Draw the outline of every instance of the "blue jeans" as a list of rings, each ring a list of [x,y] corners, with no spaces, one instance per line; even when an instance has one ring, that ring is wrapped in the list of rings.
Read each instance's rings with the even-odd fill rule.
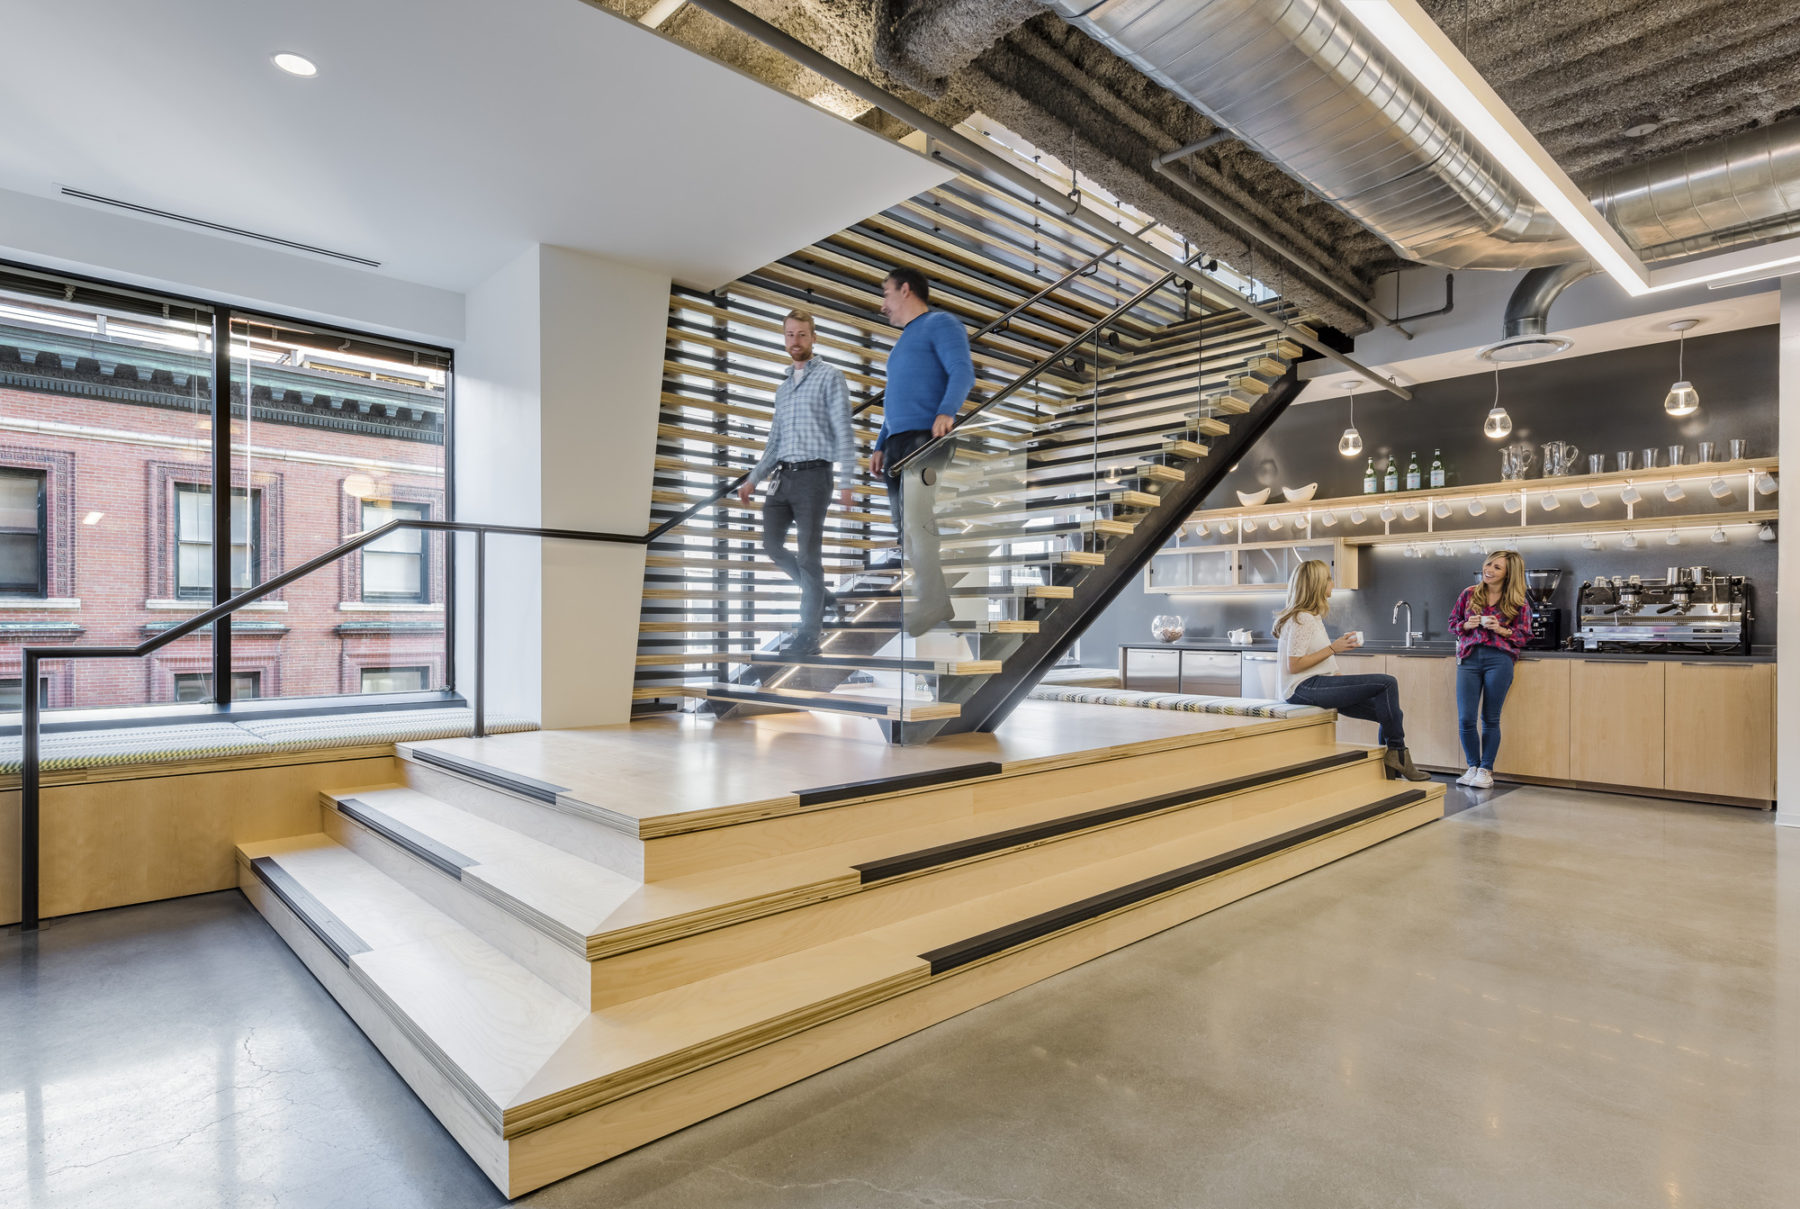
[[[1514,678],[1514,659],[1492,646],[1476,645],[1457,667],[1456,692],[1461,742],[1468,764],[1492,771],[1501,738],[1500,720],[1503,703]],[[1478,738],[1477,715],[1479,711],[1480,731]]]
[[[1397,682],[1393,676],[1384,674],[1362,675],[1323,675],[1310,677],[1298,685],[1288,699],[1289,703],[1309,705],[1336,710],[1341,716],[1378,723],[1381,743],[1392,750],[1405,747],[1402,711],[1399,704]]]

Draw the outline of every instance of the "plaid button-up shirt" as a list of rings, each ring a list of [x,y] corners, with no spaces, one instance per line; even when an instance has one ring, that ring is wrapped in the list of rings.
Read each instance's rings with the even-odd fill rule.
[[[824,460],[836,463],[836,479],[839,489],[852,487],[857,466],[847,386],[840,370],[815,356],[797,378],[793,366],[777,390],[771,430],[763,456],[751,471],[752,484],[766,479],[777,463]]]

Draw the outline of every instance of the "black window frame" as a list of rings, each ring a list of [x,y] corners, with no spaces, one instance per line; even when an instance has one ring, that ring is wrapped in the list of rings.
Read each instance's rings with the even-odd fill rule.
[[[48,474],[43,468],[0,466],[0,475],[36,480],[37,488],[36,514],[36,560],[37,578],[35,590],[27,590],[21,585],[17,586],[0,583],[0,595],[10,599],[49,599]],[[22,529],[0,529],[0,535],[19,536],[27,532]]]
[[[145,289],[105,278],[0,257],[0,286],[22,293],[67,301],[93,299],[110,308],[168,316],[171,306],[192,310],[198,323],[210,320],[214,362],[206,417],[211,424],[210,479],[214,493],[231,489],[232,467],[231,333],[234,325],[278,325],[343,340],[340,349],[363,345],[435,358],[445,373],[442,409],[443,515],[455,518],[456,424],[456,363],[453,349],[295,317],[273,309],[249,309],[223,301],[158,289]],[[445,546],[444,644],[444,683],[456,683],[456,542],[450,541]],[[231,667],[232,625],[230,615],[211,627],[213,670]],[[220,550],[215,529],[213,571],[215,584],[230,582],[230,545]],[[49,598],[48,513],[39,527],[44,545],[42,598]],[[115,723],[152,724],[164,705],[146,706],[142,717],[127,723],[125,713],[114,714]],[[261,530],[253,536],[253,583],[260,581]],[[179,597],[179,567],[172,568],[168,581]],[[321,702],[348,700],[355,693],[312,699]],[[218,593],[208,599],[222,600],[229,593]],[[170,539],[167,548],[176,548],[179,539]],[[169,530],[178,531],[178,516]]]
[[[420,547],[414,556],[418,559],[418,590],[414,593],[394,593],[372,592],[368,590],[368,561],[371,554],[383,555],[410,554],[404,551],[386,551],[378,549],[378,542],[362,548],[359,572],[359,600],[366,603],[427,604],[431,602],[431,571],[429,534],[425,530],[414,529],[403,531],[413,533]],[[415,508],[419,514],[408,519],[431,520],[431,505],[425,501],[365,498],[359,502],[359,528],[364,532],[369,528],[368,511],[372,506],[396,513]]]

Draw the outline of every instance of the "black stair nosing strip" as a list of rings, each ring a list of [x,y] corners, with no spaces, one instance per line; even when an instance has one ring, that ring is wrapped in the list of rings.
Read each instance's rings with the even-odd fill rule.
[[[889,706],[878,703],[785,696],[777,692],[764,692],[728,687],[707,689],[707,695],[711,698],[742,703],[776,705],[798,709],[823,709],[833,712],[855,713],[881,717],[888,716]]]
[[[567,792],[567,787],[551,784],[475,761],[415,746],[412,750],[413,758],[461,775],[544,802],[554,804],[560,794]]]
[[[1099,808],[855,865],[864,884],[917,872],[1026,844],[1041,841],[1236,793],[1275,782],[1366,761],[1365,752],[1347,752],[1121,804]]]
[[[421,860],[460,880],[464,869],[479,864],[477,860],[425,835],[373,806],[353,797],[334,799],[337,809],[348,817],[410,852]]]
[[[255,857],[250,863],[254,873],[327,948],[340,963],[347,966],[351,957],[371,951],[371,947],[323,905],[272,857]]]
[[[851,799],[937,786],[998,775],[1003,771],[1003,765],[997,762],[980,762],[923,772],[890,776],[796,791],[802,806],[820,805]]]
[[[1425,790],[1409,790],[1304,827],[1072,903],[919,955],[934,976],[1125,908],[1160,896],[1413,804],[1427,797]]]

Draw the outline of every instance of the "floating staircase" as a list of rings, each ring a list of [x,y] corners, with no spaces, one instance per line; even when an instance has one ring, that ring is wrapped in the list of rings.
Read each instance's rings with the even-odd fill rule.
[[[988,183],[963,177],[766,268],[714,296],[673,293],[651,523],[684,518],[650,548],[634,696],[646,707],[699,697],[719,714],[783,707],[869,715],[900,743],[996,726],[1103,606],[1137,575],[1235,461],[1296,394],[1301,345],[1255,318],[1182,289],[1158,268],[1122,252],[1045,294],[1054,272],[1094,254],[1094,237],[1031,210]],[[938,472],[936,508],[943,566],[955,610],[953,621],[916,635],[911,566],[883,566],[876,557],[896,544],[883,483],[860,476],[854,506],[830,513],[824,540],[828,583],[837,598],[822,653],[785,651],[800,593],[761,555],[760,508],[729,497],[694,511],[726,479],[747,470],[763,450],[775,390],[788,364],[778,337],[784,312],[798,306],[819,317],[817,355],[842,369],[862,402],[855,422],[862,451],[879,425],[881,372],[894,334],[873,311],[885,272],[898,263],[916,264],[933,280],[932,302],[975,327],[976,389],[958,428],[954,457]],[[991,332],[983,330],[1018,300],[1045,295]],[[1308,330],[1279,302],[1267,310],[1295,333]]]
[[[1016,762],[958,755],[921,770],[660,814],[641,809],[628,782],[612,798],[543,781],[542,735],[400,745],[397,782],[323,795],[318,833],[239,848],[241,888],[497,1186],[513,1197],[997,997],[1440,816],[1443,788],[1386,781],[1377,752],[1337,744],[1330,714],[1280,720],[1182,718],[1188,733]],[[675,732],[684,724],[669,719],[638,722],[627,731]],[[1111,707],[1032,704],[1033,710],[1116,712]]]

